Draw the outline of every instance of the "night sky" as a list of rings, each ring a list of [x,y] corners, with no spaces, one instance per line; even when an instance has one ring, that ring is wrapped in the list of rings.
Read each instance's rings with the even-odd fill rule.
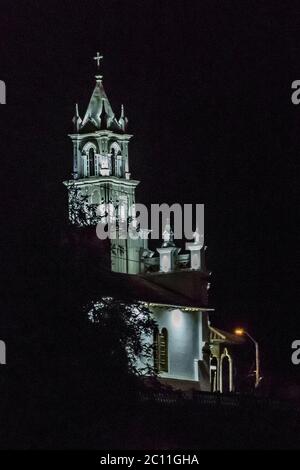
[[[35,282],[35,265],[46,263],[47,244],[54,242],[66,222],[67,210],[66,192],[61,182],[70,176],[72,169],[71,122],[76,101],[83,116],[94,86],[95,63],[92,58],[98,50],[104,55],[102,67],[106,92],[117,116],[122,102],[129,120],[129,132],[134,134],[130,147],[130,164],[132,177],[141,181],[136,200],[145,203],[204,203],[208,269],[212,271],[211,304],[217,308],[211,320],[214,324],[230,331],[235,325],[244,325],[258,340],[263,350],[262,367],[274,374],[287,375],[292,382],[300,381],[300,367],[290,365],[291,341],[300,338],[300,325],[296,283],[297,271],[296,217],[298,213],[296,171],[300,146],[300,108],[291,103],[291,82],[300,78],[300,3],[241,1],[152,0],[54,1],[1,1],[1,10],[0,79],[7,83],[7,105],[0,108],[0,127],[2,215],[2,278],[3,298],[9,301],[21,294],[20,283],[29,290]],[[0,326],[5,327],[13,321],[3,308]]]

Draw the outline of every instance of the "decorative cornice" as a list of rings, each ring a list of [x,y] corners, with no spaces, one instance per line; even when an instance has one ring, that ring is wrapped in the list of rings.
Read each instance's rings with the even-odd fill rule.
[[[94,177],[82,178],[74,180],[69,180],[63,181],[63,184],[68,187],[69,187],[75,184],[75,186],[81,186],[93,184],[98,183],[112,183],[112,184],[120,186],[135,187],[141,182],[137,180],[136,180],[119,178],[111,176],[106,176],[98,177],[100,176],[96,176]]]

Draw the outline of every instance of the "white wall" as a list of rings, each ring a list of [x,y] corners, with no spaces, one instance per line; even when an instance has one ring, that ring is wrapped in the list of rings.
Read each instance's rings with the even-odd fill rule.
[[[171,309],[156,307],[153,311],[154,317],[158,324],[160,332],[162,328],[167,328],[168,332],[168,343],[169,369],[168,373],[161,374],[162,377],[170,377],[179,379],[196,380],[195,373],[194,360],[202,357],[202,316],[201,312],[188,312],[177,309]]]

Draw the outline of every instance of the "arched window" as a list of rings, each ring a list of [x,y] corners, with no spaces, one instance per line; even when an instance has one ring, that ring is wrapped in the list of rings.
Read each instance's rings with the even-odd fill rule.
[[[116,170],[116,158],[115,149],[113,148],[111,148],[111,173],[114,177],[115,176]]]
[[[168,332],[166,328],[163,328],[160,334],[157,328],[154,332],[154,343],[153,347],[154,355],[154,368],[157,373],[164,372],[168,372]]]
[[[89,158],[89,176],[95,176],[95,152],[93,147],[92,146],[89,150],[88,156]]]
[[[97,160],[97,148],[95,144],[91,142],[87,142],[82,149],[82,172],[84,177],[96,176]]]
[[[119,144],[115,141],[110,145],[111,163],[111,174],[114,176],[121,177],[122,175],[122,163],[121,148]]]

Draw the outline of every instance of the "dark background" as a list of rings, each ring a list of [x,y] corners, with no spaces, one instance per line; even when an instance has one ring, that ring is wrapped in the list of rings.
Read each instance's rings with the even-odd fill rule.
[[[209,268],[212,272],[211,304],[217,308],[211,322],[230,331],[236,325],[245,326],[262,346],[262,371],[285,386],[285,381],[299,384],[300,368],[291,364],[291,342],[300,337],[300,324],[297,298],[297,272],[296,218],[298,213],[296,167],[300,145],[299,136],[300,108],[291,103],[291,82],[300,78],[300,6],[298,2],[240,1],[153,0],[53,1],[1,1],[0,77],[7,84],[7,104],[0,109],[2,281],[1,337],[6,339],[7,331],[18,333],[20,319],[26,322],[25,308],[14,308],[17,302],[22,304],[47,272],[48,265],[55,262],[52,250],[66,222],[67,200],[62,181],[69,176],[72,168],[72,147],[68,135],[76,101],[82,117],[94,86],[95,63],[92,59],[98,49],[104,56],[102,67],[106,91],[116,114],[122,102],[129,120],[129,131],[135,135],[130,147],[130,162],[132,177],[141,180],[136,200],[146,203],[204,203]],[[42,322],[43,312],[36,312],[36,322]]]

